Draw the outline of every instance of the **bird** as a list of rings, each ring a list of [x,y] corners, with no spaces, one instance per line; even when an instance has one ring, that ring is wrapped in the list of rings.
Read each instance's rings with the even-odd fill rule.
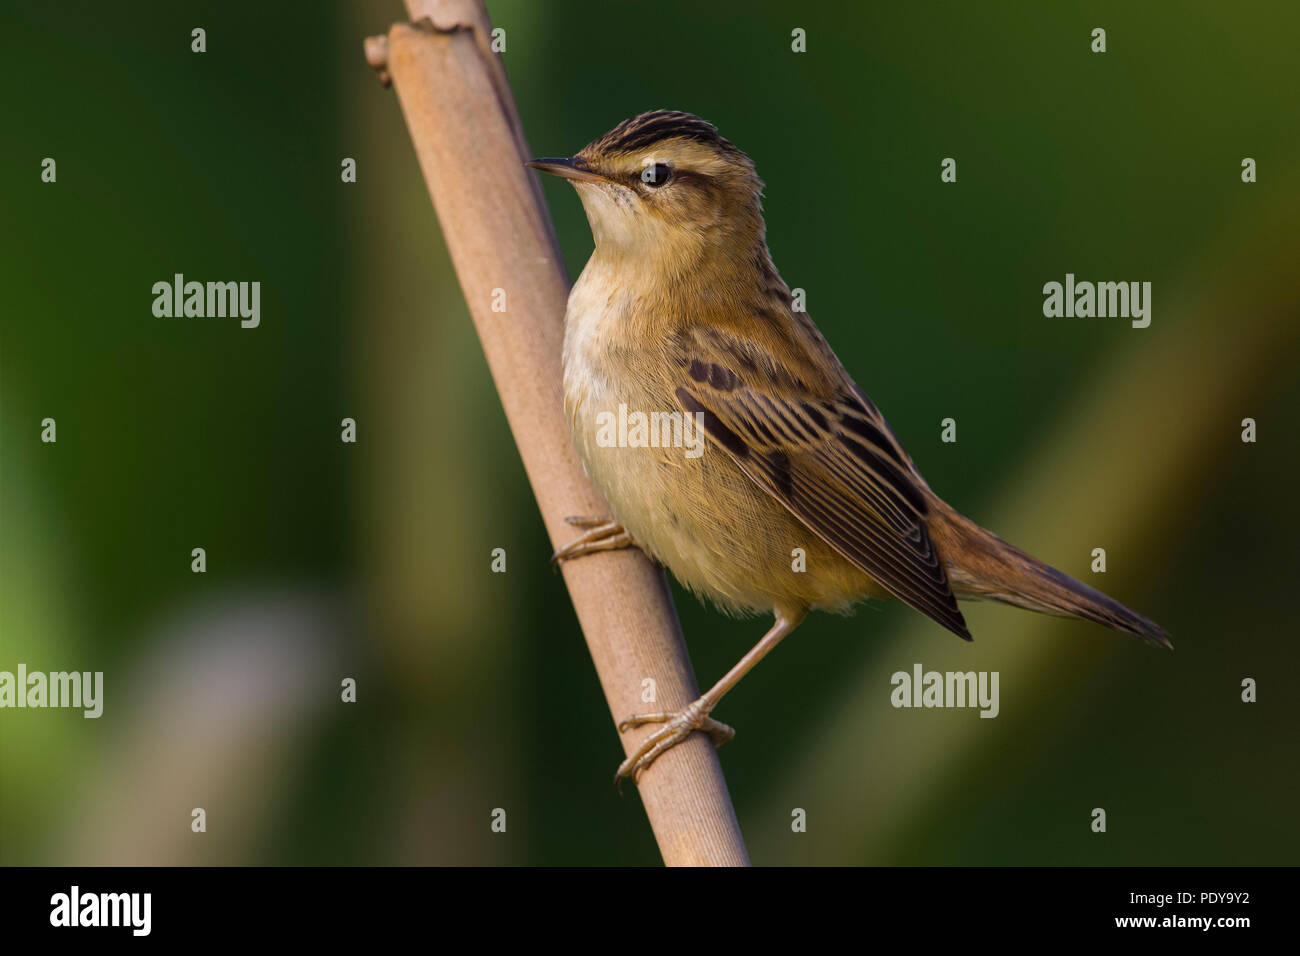
[[[634,545],[670,571],[683,586],[727,614],[771,614],[774,623],[752,649],[704,694],[680,710],[628,715],[618,731],[659,724],[618,767],[614,781],[640,777],[662,753],[699,731],[721,747],[735,731],[711,715],[724,695],[814,610],[843,613],[867,599],[898,599],[965,640],[973,640],[957,600],[986,599],[1052,615],[1080,618],[1172,649],[1165,629],[1100,592],[1020,550],[962,515],[932,491],[871,398],[858,386],[777,271],[767,245],[762,183],[750,158],[696,114],[656,109],[628,118],[572,156],[534,159],[526,165],[570,181],[582,202],[595,246],[567,301],[562,349],[564,406],[577,454],[613,514],[568,518],[582,532],[553,555],[553,564]],[[614,415],[629,421],[681,423],[682,442],[655,441],[646,429],[613,428]],[[699,455],[682,448],[694,428],[703,433]]]

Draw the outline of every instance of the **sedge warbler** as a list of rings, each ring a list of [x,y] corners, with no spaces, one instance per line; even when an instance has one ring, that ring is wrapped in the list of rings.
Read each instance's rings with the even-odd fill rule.
[[[579,194],[595,238],[594,252],[568,297],[563,352],[565,404],[578,453],[614,514],[572,521],[587,531],[555,555],[557,561],[634,544],[668,568],[683,585],[732,613],[773,613],[775,625],[719,682],[681,711],[631,715],[619,729],[660,724],[620,766],[615,780],[640,774],[658,755],[699,729],[721,744],[735,733],[710,715],[722,697],[814,608],[841,611],[866,598],[898,598],[966,640],[971,638],[956,599],[990,599],[1044,613],[1080,618],[1171,647],[1161,627],[1090,587],[1020,551],[961,515],[933,493],[871,399],[857,386],[774,267],[765,240],[760,181],[751,160],[704,120],[684,112],[652,111],[627,120],[571,157],[533,160],[531,167],[569,179]],[[704,454],[686,454],[674,436],[688,433],[695,423],[708,438]],[[610,429],[616,411],[625,422]]]

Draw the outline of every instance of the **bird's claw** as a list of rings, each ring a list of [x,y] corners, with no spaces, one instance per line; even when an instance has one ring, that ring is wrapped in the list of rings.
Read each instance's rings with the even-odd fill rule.
[[[588,529],[576,539],[555,552],[550,559],[551,568],[556,570],[561,562],[593,553],[630,547],[634,544],[631,538],[618,521],[606,516],[595,517],[576,516],[565,519],[568,524]]]
[[[660,755],[680,743],[696,731],[706,732],[711,738],[715,747],[720,747],[735,736],[733,728],[710,717],[701,701],[697,700],[680,711],[631,715],[619,723],[618,728],[621,733],[649,723],[663,723],[663,727],[648,736],[619,766],[614,779],[616,787],[620,787],[622,779],[630,777],[636,782],[640,776]]]

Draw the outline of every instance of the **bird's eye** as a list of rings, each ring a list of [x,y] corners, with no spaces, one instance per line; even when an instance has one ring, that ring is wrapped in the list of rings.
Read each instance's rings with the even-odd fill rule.
[[[653,188],[660,188],[668,182],[671,175],[671,168],[666,163],[653,163],[644,167],[641,176],[642,182]]]

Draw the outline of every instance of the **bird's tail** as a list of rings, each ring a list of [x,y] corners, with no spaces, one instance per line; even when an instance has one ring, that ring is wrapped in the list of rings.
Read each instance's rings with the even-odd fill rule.
[[[1150,644],[1173,648],[1168,635],[1158,624],[1138,614],[1099,591],[1028,555],[943,504],[930,530],[947,565],[950,584],[958,598],[993,600],[1052,615],[1073,617],[1094,622],[1115,630],[1138,636]]]

